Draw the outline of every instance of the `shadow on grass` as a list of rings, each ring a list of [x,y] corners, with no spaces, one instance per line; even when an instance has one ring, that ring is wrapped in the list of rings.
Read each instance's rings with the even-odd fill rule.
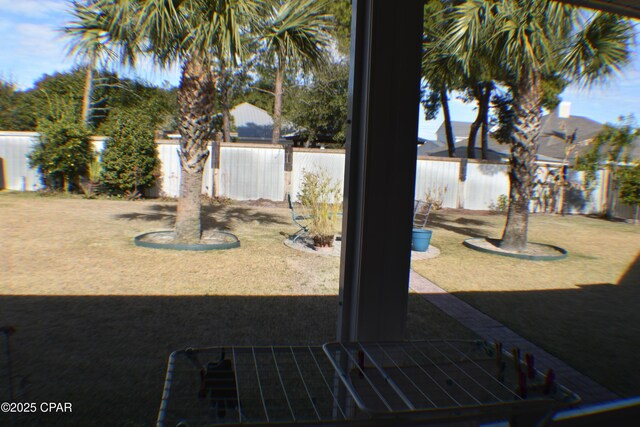
[[[255,208],[236,206],[214,205],[203,204],[201,212],[201,217],[203,229],[216,229],[230,232],[232,223],[247,223],[256,222],[260,224],[289,224],[291,223],[279,215],[261,211]],[[148,207],[148,212],[141,213],[137,212],[116,215],[115,217],[119,219],[134,220],[142,220],[152,222],[163,222],[167,223],[169,227],[173,227],[175,220],[177,209],[177,205],[173,204],[156,204]]]
[[[436,213],[432,213],[429,218],[427,228],[441,229],[453,232],[468,237],[485,237],[493,232],[492,224],[486,221],[472,218],[467,218],[461,217],[451,220],[451,215],[440,215]]]
[[[564,289],[498,292],[456,292],[455,295],[570,365],[622,397],[640,396],[640,371],[637,367],[640,350],[640,266],[640,255],[616,284],[601,283],[591,284],[579,284],[576,288]]]
[[[13,325],[17,331],[11,338],[11,358],[13,362],[14,383],[20,402],[70,402],[74,406],[72,414],[18,414],[16,425],[48,425],[137,426],[154,425],[161,398],[168,357],[172,351],[192,347],[240,345],[318,345],[335,339],[338,296],[203,296],[0,296],[0,325]],[[446,327],[452,320],[416,295],[410,295],[408,323],[412,339],[440,337],[448,333],[458,338],[469,336],[458,323]],[[0,335],[0,402],[8,400],[4,335]],[[7,415],[0,413],[0,425],[12,425]]]

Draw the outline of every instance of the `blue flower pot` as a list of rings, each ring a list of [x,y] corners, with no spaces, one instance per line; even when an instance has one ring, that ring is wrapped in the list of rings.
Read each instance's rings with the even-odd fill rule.
[[[432,235],[432,230],[418,229],[413,229],[412,234],[412,250],[419,252],[425,252],[428,250],[430,242]]]

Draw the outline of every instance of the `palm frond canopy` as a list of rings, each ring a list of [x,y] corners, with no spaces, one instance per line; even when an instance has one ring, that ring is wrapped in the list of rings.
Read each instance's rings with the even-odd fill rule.
[[[69,44],[68,55],[77,55],[81,61],[89,63],[101,60],[106,61],[115,59],[116,55],[111,37],[108,31],[109,27],[109,22],[105,15],[97,7],[88,7],[84,4],[78,1],[72,1],[70,13],[74,18],[62,30],[70,39]]]
[[[319,64],[326,60],[326,53],[332,41],[330,33],[333,24],[331,16],[325,13],[329,0],[295,0],[283,2],[279,1],[273,2],[267,10],[267,17],[259,28],[265,49],[271,60],[286,61],[299,64],[305,68]]]
[[[572,78],[589,82],[600,81],[617,71],[629,61],[632,28],[629,22],[620,17],[603,13],[588,13],[571,6],[550,0],[508,1],[497,2],[490,0],[468,0],[454,8],[452,23],[447,30],[447,48],[459,56],[468,72],[477,55],[488,57],[490,63],[501,64],[506,74],[515,80],[525,80],[532,75],[551,75],[559,72],[568,74]]]
[[[564,57],[562,67],[584,85],[599,84],[604,82],[607,78],[620,72],[622,68],[630,62],[630,42],[633,38],[634,29],[631,23],[617,16],[608,13],[598,12],[587,17],[587,21],[581,24],[582,30],[577,32],[573,37]]]
[[[104,14],[111,39],[116,42],[121,50],[121,60],[132,65],[140,54],[149,56],[158,64],[164,66],[183,62],[190,58],[196,58],[204,64],[220,59],[236,63],[244,54],[243,33],[257,17],[260,4],[260,0],[122,0],[115,2],[111,0],[96,0],[89,8],[95,8]]]

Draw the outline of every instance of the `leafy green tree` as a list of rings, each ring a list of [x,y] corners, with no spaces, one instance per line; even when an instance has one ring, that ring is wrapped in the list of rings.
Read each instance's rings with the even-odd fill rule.
[[[107,81],[108,90],[104,113],[107,117],[119,110],[136,110],[151,118],[153,129],[159,131],[177,131],[178,124],[177,89],[168,87],[155,87],[142,81],[127,79],[115,79]],[[96,132],[104,133],[101,126]],[[94,121],[99,118],[94,116]]]
[[[333,0],[327,4],[327,13],[333,17],[334,26],[333,27],[332,34],[337,42],[338,51],[348,59],[350,52],[350,40],[352,7],[351,0]]]
[[[585,184],[590,190],[595,187],[598,171],[603,167],[610,171],[614,189],[619,177],[619,171],[627,170],[627,164],[635,160],[631,158],[632,150],[640,136],[640,131],[633,115],[620,117],[617,124],[607,123],[603,126],[603,130],[595,137],[588,151],[576,159],[576,169],[585,172]],[[611,190],[608,180],[604,184],[605,200],[609,200],[608,194]],[[610,215],[610,204],[606,202],[602,209],[606,216]]]
[[[86,173],[87,166],[91,161],[93,152],[88,132],[83,123],[79,122],[76,118],[72,107],[62,99],[52,100],[51,113],[48,117],[39,119],[37,130],[40,134],[40,141],[29,155],[30,166],[38,169],[47,188],[60,189],[68,192],[74,187],[79,188],[79,178]]]
[[[511,145],[509,210],[501,242],[502,248],[519,251],[526,248],[530,199],[536,176],[536,160],[543,94],[542,84],[545,75],[559,73],[569,81],[580,81],[590,84],[605,80],[629,62],[630,48],[633,31],[630,23],[613,15],[598,12],[587,16],[586,21],[581,21],[584,16],[576,8],[548,0],[515,1],[469,0],[454,9],[455,22],[447,33],[450,49],[461,57],[466,70],[471,70],[477,54],[488,55],[488,61],[504,70],[500,75],[502,82],[510,91],[513,101],[505,142]]]
[[[250,20],[258,18],[258,2],[253,0],[185,0],[178,2],[162,0],[132,0],[124,2],[114,2],[110,0],[98,0],[91,7],[96,8],[106,17],[109,36],[118,52],[120,60],[126,63],[133,63],[141,56],[148,55],[157,63],[164,66],[181,63],[182,69],[178,93],[180,144],[181,186],[175,229],[176,237],[179,241],[198,242],[201,236],[201,192],[203,172],[209,154],[207,145],[214,131],[215,87],[219,77],[212,72],[216,60],[222,59],[232,63],[245,52],[241,33],[248,31]]]
[[[640,163],[636,163],[635,165],[626,168],[621,171],[619,179],[620,181],[620,185],[619,189],[620,199],[626,204],[633,207],[635,211],[633,222],[637,224],[639,219],[640,209]]]
[[[312,81],[307,85],[300,86],[291,90],[290,110],[286,118],[299,127],[299,131],[304,135],[307,141],[312,143],[321,136],[328,137],[339,143],[344,143],[347,115],[347,100],[349,67],[346,62],[330,63],[318,69],[314,74]]]
[[[272,139],[273,144],[279,143],[281,134],[282,116],[282,104],[284,89],[285,72],[290,67],[295,68],[299,66],[308,71],[313,67],[326,62],[329,47],[331,43],[330,33],[332,26],[330,15],[326,14],[328,0],[269,0],[264,19],[258,30],[263,44],[263,49],[267,60],[275,69],[273,116],[274,121]]]
[[[102,163],[101,180],[105,187],[113,193],[135,197],[142,194],[145,190],[153,186],[156,180],[160,163],[154,137],[154,129],[151,117],[138,110],[125,109],[113,112],[108,119],[103,129],[108,137],[102,155]]]
[[[28,91],[20,91],[11,83],[0,80],[0,130],[15,131],[35,131],[37,124],[37,116],[48,109],[48,105],[43,102],[38,103],[40,106],[36,109],[36,94],[34,90]]]

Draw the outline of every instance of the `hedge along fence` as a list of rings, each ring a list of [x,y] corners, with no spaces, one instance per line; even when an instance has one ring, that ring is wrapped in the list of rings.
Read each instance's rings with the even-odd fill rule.
[[[282,201],[289,192],[295,202],[302,180],[303,171],[321,168],[333,179],[344,185],[345,155],[344,150],[325,150],[285,147],[281,145],[233,143],[210,144],[210,156],[205,167],[202,190],[203,194],[226,197],[237,200],[263,199]],[[423,199],[428,189],[446,188],[443,206],[450,208],[461,208],[473,210],[486,210],[497,205],[498,198],[509,192],[508,167],[505,163],[460,159],[419,157],[416,167],[415,199]],[[0,183],[2,188],[20,191],[30,191],[40,189],[40,180],[37,172],[28,166],[27,155],[38,140],[38,134],[30,132],[0,132]],[[156,187],[146,192],[148,197],[179,197],[180,169],[178,154],[179,144],[177,140],[158,140],[158,152],[163,167]],[[568,213],[600,213],[605,206],[614,207],[614,214],[629,218],[632,210],[617,201],[614,193],[605,196],[601,183],[609,179],[606,172],[599,172],[598,186],[587,196],[583,192],[571,191],[568,198]],[[583,173],[569,170],[568,179],[579,187],[583,180]],[[94,147],[99,150],[104,144],[105,137],[93,137]],[[546,168],[557,168],[559,164],[551,165],[541,164],[539,176],[544,175]],[[532,210],[540,210],[540,205],[535,199],[532,203]]]

